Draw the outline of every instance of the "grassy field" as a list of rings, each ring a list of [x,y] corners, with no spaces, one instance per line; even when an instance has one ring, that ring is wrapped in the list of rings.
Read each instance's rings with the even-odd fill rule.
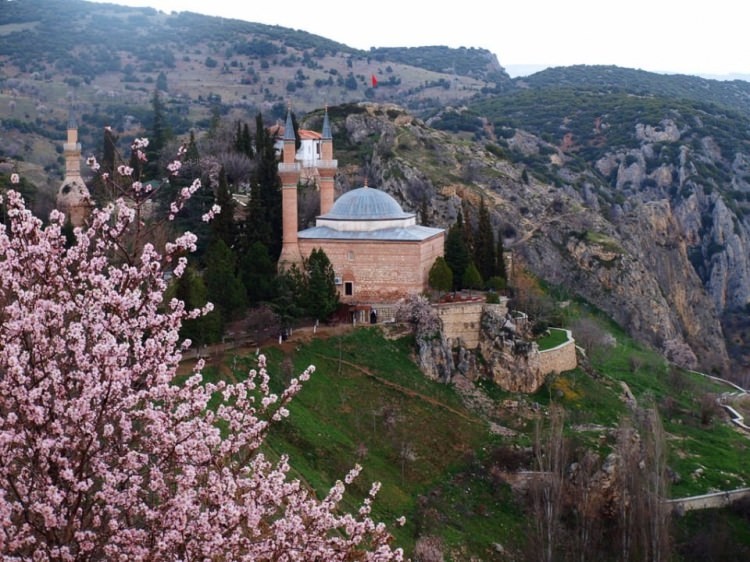
[[[622,394],[624,382],[639,403],[656,403],[663,419],[670,451],[669,465],[680,477],[671,490],[672,498],[745,486],[750,469],[747,453],[748,438],[729,425],[718,410],[707,416],[704,397],[724,392],[724,388],[709,379],[669,367],[661,358],[635,344],[613,326],[604,323],[601,329],[612,331],[616,345],[593,355],[584,368],[554,376],[534,395],[510,394],[485,381],[478,385],[498,407],[480,414],[466,406],[454,387],[426,379],[412,361],[413,340],[408,336],[390,340],[378,327],[364,327],[341,334],[294,341],[262,350],[268,357],[272,383],[278,390],[309,364],[317,366],[315,374],[291,404],[291,416],[274,429],[267,443],[272,454],[289,453],[294,473],[322,495],[357,462],[365,468],[345,499],[347,509],[355,509],[374,481],[383,483],[372,515],[389,524],[403,514],[408,522],[403,528],[392,527],[397,543],[411,553],[417,536],[439,535],[454,559],[504,560],[493,547],[498,542],[509,552],[520,552],[527,521],[509,486],[497,478],[493,470],[499,455],[531,445],[536,412],[544,412],[552,402],[565,406],[567,434],[577,442],[606,456],[613,444],[613,431],[630,412]],[[218,370],[215,366],[209,376],[240,377],[255,365],[255,355],[225,356]],[[507,428],[510,436],[501,437],[489,431],[489,421]]]

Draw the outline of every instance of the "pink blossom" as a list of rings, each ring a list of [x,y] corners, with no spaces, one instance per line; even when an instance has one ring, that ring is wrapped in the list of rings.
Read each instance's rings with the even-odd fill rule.
[[[167,168],[172,175],[177,175],[182,165],[180,161],[176,160],[167,165]]]
[[[71,243],[61,229],[62,214],[55,214],[46,226],[26,209],[20,195],[11,189],[5,197],[6,228],[0,231],[0,474],[0,543],[4,559],[117,560],[403,560],[402,550],[391,546],[392,538],[384,525],[370,518],[372,500],[381,486],[376,483],[358,510],[346,514],[341,504],[346,488],[360,473],[358,465],[320,501],[305,483],[291,477],[288,458],[283,455],[275,462],[263,456],[263,442],[271,426],[290,414],[287,406],[315,370],[309,367],[282,394],[272,394],[264,356],[258,357],[258,367],[237,382],[204,383],[201,374],[204,364],[199,360],[191,376],[178,384],[176,377],[184,349],[190,345],[178,336],[183,320],[210,312],[211,304],[192,312],[178,299],[167,300],[166,269],[180,276],[188,263],[185,255],[196,249],[196,237],[188,232],[157,249],[141,219],[144,199],[136,197],[137,185],[117,186],[123,197],[102,209],[94,209],[85,227],[77,228]],[[197,181],[174,203],[177,211],[201,185]],[[123,165],[120,175],[129,176],[133,171]]]
[[[89,156],[86,161],[90,169],[95,172],[99,171],[100,167],[100,166],[97,160],[94,156]]]
[[[18,173],[12,173],[10,176],[10,181],[12,184],[16,184],[20,183],[20,177]]]

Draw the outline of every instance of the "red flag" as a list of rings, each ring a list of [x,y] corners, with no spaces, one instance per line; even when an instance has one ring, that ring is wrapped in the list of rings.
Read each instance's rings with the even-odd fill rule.
[[[374,74],[371,77],[372,87],[376,87],[378,82],[377,79]]]

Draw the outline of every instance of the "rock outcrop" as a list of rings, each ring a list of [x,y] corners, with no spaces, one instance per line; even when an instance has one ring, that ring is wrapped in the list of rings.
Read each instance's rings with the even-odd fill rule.
[[[750,195],[750,158],[726,153],[726,148],[708,135],[696,136],[691,124],[670,119],[636,124],[631,134],[633,145],[605,151],[587,170],[569,166],[571,159],[561,148],[520,129],[505,137],[508,150],[552,167],[557,182],[544,181],[521,164],[516,164],[488,150],[486,144],[459,141],[449,135],[432,129],[397,106],[366,104],[340,124],[348,138],[374,148],[363,168],[345,170],[337,180],[344,190],[364,173],[372,183],[392,194],[406,210],[422,213],[423,223],[449,228],[461,210],[470,221],[482,197],[490,210],[496,231],[503,233],[505,246],[513,252],[514,259],[551,284],[564,286],[607,313],[638,339],[692,367],[726,374],[731,364],[726,345],[734,336],[723,331],[722,318],[729,311],[741,311],[750,300],[750,223],[726,197],[727,191]],[[732,170],[727,179],[705,172],[711,166]],[[566,150],[576,150],[576,137],[562,135]]]

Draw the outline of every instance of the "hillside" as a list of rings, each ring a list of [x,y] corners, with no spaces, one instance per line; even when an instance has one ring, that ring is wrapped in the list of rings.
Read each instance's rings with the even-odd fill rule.
[[[3,133],[0,142],[0,156],[28,162],[23,171],[39,185],[50,180],[41,207],[48,210],[58,181],[62,176],[60,146],[71,109],[77,117],[82,144],[90,149],[101,145],[100,129],[110,125],[126,139],[150,127],[150,103],[156,88],[161,92],[171,133],[185,136],[191,129],[208,130],[215,114],[227,120],[252,120],[259,111],[269,123],[282,117],[290,103],[299,114],[323,106],[367,99],[393,101],[417,111],[464,101],[509,79],[493,55],[481,50],[454,50],[455,68],[436,70],[431,62],[437,56],[446,56],[445,47],[424,48],[424,64],[404,62],[399,50],[393,51],[394,59],[357,50],[304,31],[184,12],[167,14],[148,8],[133,8],[74,0],[3,0],[0,15],[0,117]],[[370,77],[377,76],[378,86],[373,89]]]
[[[721,331],[733,360],[747,366],[744,313],[750,298],[750,265],[748,261],[750,170],[747,154],[750,142],[747,98],[750,84],[743,82],[724,83],[689,77],[666,77],[626,69],[577,67],[543,72],[527,81],[528,89],[472,105],[472,111],[491,122],[495,135],[492,140],[510,158],[599,214],[622,244],[658,273],[664,294],[678,293],[674,278],[698,279],[695,290],[683,291],[686,298],[699,300],[702,293],[711,301],[698,306],[721,320]],[[663,270],[664,258],[653,259],[660,246],[668,249],[671,273]],[[573,273],[557,274],[559,282],[571,283]],[[530,132],[536,140],[519,140]],[[679,253],[682,265],[673,261]],[[628,323],[622,314],[619,320]]]
[[[330,108],[339,162],[339,184],[343,190],[361,181],[363,171],[371,185],[378,185],[396,197],[406,209],[420,211],[425,200],[431,202],[421,220],[441,226],[452,225],[460,211],[474,221],[479,201],[484,198],[493,215],[493,226],[504,235],[504,245],[514,251],[514,259],[563,292],[583,297],[611,315],[641,341],[649,343],[677,362],[709,371],[728,372],[730,363],[719,311],[699,272],[701,242],[716,256],[723,250],[708,239],[688,238],[680,229],[680,221],[689,218],[673,209],[664,197],[670,192],[673,171],[697,192],[691,200],[697,205],[704,190],[673,162],[652,164],[648,171],[668,184],[653,182],[653,194],[634,187],[625,173],[635,173],[646,161],[622,154],[605,174],[565,156],[560,148],[531,133],[514,128],[506,140],[485,130],[471,132],[472,140],[435,129],[394,106],[363,105]],[[741,223],[731,220],[716,188],[711,193],[716,228],[738,236],[727,241],[726,256],[743,261],[748,253],[728,248],[730,244],[743,244]],[[726,276],[742,275],[742,268],[725,267]],[[319,115],[308,115],[309,127],[319,126]],[[664,154],[676,149],[664,140]],[[723,285],[745,290],[726,279]],[[697,206],[698,225],[704,224]],[[717,282],[716,272],[707,277]],[[617,173],[620,161],[625,172]],[[448,119],[446,111],[438,119]]]
[[[708,380],[667,366],[659,356],[635,344],[616,327],[576,303],[567,309],[567,321],[575,325],[592,321],[600,333],[612,336],[614,342],[601,347],[586,342],[591,358],[578,370],[554,378],[534,395],[507,392],[482,381],[471,392],[458,375],[450,386],[425,379],[413,362],[413,339],[398,326],[350,329],[297,330],[291,340],[281,347],[269,341],[261,350],[271,358],[272,384],[281,389],[291,375],[314,363],[317,372],[292,404],[290,418],[273,433],[272,450],[289,452],[295,471],[322,494],[356,461],[364,465],[364,472],[354,483],[349,505],[355,506],[374,480],[384,484],[374,506],[375,518],[390,524],[401,515],[407,516],[405,527],[394,527],[396,542],[411,554],[416,545],[431,540],[439,544],[446,560],[535,560],[533,542],[545,542],[534,528],[534,502],[513,477],[518,471],[539,469],[531,453],[538,421],[542,418],[545,436],[553,407],[564,406],[568,462],[572,466],[586,464],[592,482],[600,482],[604,471],[613,471],[611,451],[618,447],[619,433],[641,408],[655,402],[662,413],[668,448],[669,498],[746,486],[750,468],[746,461],[747,438],[731,428],[723,415],[706,407],[706,399],[727,389]],[[699,546],[705,552],[723,548],[709,538],[688,529],[703,516],[699,513],[671,520],[674,560],[699,560],[690,549]],[[240,376],[254,365],[254,354],[231,353],[211,359],[213,376]],[[598,539],[585,546],[589,560],[608,551],[608,541],[618,532],[617,515],[605,511],[597,515]],[[743,520],[729,511],[726,519],[714,518],[716,529],[736,553],[747,552],[750,545],[746,533],[730,533],[729,527]],[[568,520],[559,532],[556,552],[561,559],[575,547],[574,522]],[[637,405],[627,403],[623,383],[630,389]]]
[[[158,87],[171,134],[184,139],[191,129],[203,134],[219,122],[249,121],[260,111],[269,123],[283,115],[289,101],[313,129],[320,126],[318,109],[328,104],[339,120],[336,142],[350,168],[342,167],[337,181],[340,191],[359,181],[363,172],[413,210],[432,200],[429,221],[450,227],[463,204],[476,205],[482,196],[492,203],[494,226],[504,233],[506,243],[539,277],[562,287],[576,287],[579,294],[609,313],[635,336],[686,364],[742,377],[750,364],[745,308],[750,299],[750,255],[746,215],[750,205],[748,83],[663,75],[614,67],[576,67],[552,69],[511,81],[494,56],[484,50],[436,47],[374,49],[364,53],[303,31],[186,13],[172,14],[79,1],[22,0],[4,3],[0,16],[0,117],[3,126],[0,153],[38,187],[35,206],[41,214],[50,209],[62,172],[61,144],[70,110],[77,116],[82,146],[97,152],[103,126],[111,125],[124,143],[151,127],[151,100]],[[362,99],[384,109],[362,115]]]

